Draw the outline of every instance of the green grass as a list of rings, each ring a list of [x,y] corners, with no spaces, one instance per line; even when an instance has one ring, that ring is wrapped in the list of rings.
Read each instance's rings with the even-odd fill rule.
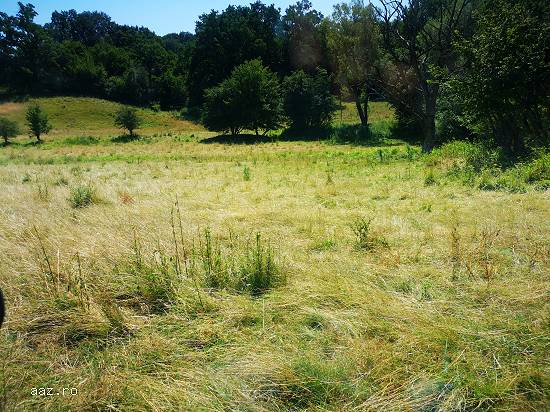
[[[8,103],[0,105],[0,116],[8,118],[17,122],[23,131],[25,123],[25,111],[29,104],[38,103],[49,116],[53,129],[51,133],[45,136],[46,141],[63,137],[68,137],[74,141],[80,139],[89,144],[89,136],[98,137],[120,135],[124,133],[122,129],[117,129],[114,125],[114,117],[121,104],[94,98],[58,97],[52,98],[34,98],[22,103]],[[142,127],[136,132],[148,135],[167,130],[174,132],[182,131],[199,133],[204,132],[203,128],[191,122],[178,119],[176,115],[169,112],[158,112],[147,109],[139,109],[138,113],[143,119]],[[21,138],[15,141],[21,141]]]
[[[546,154],[513,168],[500,167],[483,149],[460,144],[447,145],[428,157],[420,154],[420,148],[389,139],[364,143],[334,141],[277,141],[254,144],[201,143],[200,131],[159,127],[138,141],[115,143],[107,122],[96,133],[75,133],[73,128],[39,145],[25,144],[26,138],[0,150],[0,285],[7,298],[8,318],[0,333],[0,410],[243,411],[468,411],[540,411],[550,409],[550,364],[548,360],[550,328],[548,264],[550,249],[550,212],[548,192],[541,189],[548,172]],[[521,179],[521,192],[479,185],[504,177]],[[77,388],[76,396],[32,396],[32,388]],[[372,125],[383,130],[387,119]]]

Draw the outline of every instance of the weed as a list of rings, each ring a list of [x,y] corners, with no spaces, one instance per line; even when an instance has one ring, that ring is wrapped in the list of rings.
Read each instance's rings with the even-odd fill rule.
[[[355,237],[355,245],[356,249],[361,250],[371,250],[377,247],[387,247],[389,246],[387,241],[384,237],[374,234],[372,230],[371,225],[373,219],[367,219],[362,217],[357,219],[350,225]]]
[[[434,173],[432,169],[429,169],[425,177],[424,181],[424,185],[427,186],[431,186],[437,184],[437,182]]]
[[[87,185],[81,185],[71,188],[70,193],[69,202],[72,208],[83,208],[88,206],[94,203],[95,197],[95,188],[89,184]]]
[[[370,231],[372,219],[358,218],[351,224],[351,228],[356,238],[355,244],[358,249],[363,249],[368,250],[373,247],[373,243],[370,235]]]
[[[249,167],[245,165],[243,169],[243,179],[246,181],[250,181],[251,179],[251,172]]]
[[[43,182],[38,182],[36,187],[37,191],[36,195],[38,200],[42,201],[46,201],[49,199],[50,195],[48,183],[45,181],[41,181]]]
[[[336,245],[336,241],[332,239],[323,239],[325,240],[320,240],[313,243],[310,248],[313,251],[321,252],[323,251],[327,251],[335,249]]]
[[[206,287],[213,289],[223,289],[231,286],[231,276],[234,272],[232,263],[230,259],[222,255],[222,250],[220,245],[212,236],[210,229],[208,228],[203,231],[203,236],[199,238],[199,249],[195,256],[198,256],[200,268],[202,269],[202,275]],[[192,267],[195,268],[194,260]]]
[[[240,278],[237,287],[240,290],[247,290],[254,296],[259,296],[280,283],[283,279],[282,273],[274,258],[273,251],[269,245],[266,246],[262,244],[260,233],[257,233],[255,242],[253,247],[249,247],[244,257],[241,261],[239,270],[240,274]]]
[[[61,176],[55,180],[54,183],[55,186],[67,186],[69,183],[68,179],[66,178],[67,177]]]

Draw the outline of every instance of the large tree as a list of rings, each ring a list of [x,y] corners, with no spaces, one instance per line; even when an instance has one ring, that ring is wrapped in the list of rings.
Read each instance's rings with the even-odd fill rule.
[[[254,130],[257,135],[260,129],[267,131],[279,127],[282,115],[282,104],[279,83],[275,74],[263,65],[260,60],[253,60],[244,63],[235,68],[231,75],[219,85],[206,91],[205,101],[203,111],[203,122],[208,129],[221,132],[229,132],[234,136],[240,133],[243,129]]]
[[[422,124],[423,142],[423,151],[431,151],[437,142],[435,122],[441,77],[453,72],[457,61],[454,45],[472,26],[472,0],[380,0],[380,6],[376,8],[381,24],[385,48],[393,67],[410,69],[415,78],[411,83],[416,86],[420,102],[414,107],[409,107],[410,113],[417,117]],[[391,99],[405,101],[398,96],[392,96]]]
[[[550,134],[550,2],[543,0],[496,0],[484,2],[476,17],[476,30],[471,40],[463,42],[460,48],[464,53],[469,64],[466,70],[458,75],[452,83],[454,94],[460,99],[465,115],[466,125],[479,133],[494,136],[494,142],[512,156],[516,156],[524,152],[527,145],[549,144]]]
[[[267,6],[258,1],[248,7],[236,6],[230,6],[222,12],[212,11],[210,13],[201,15],[196,25],[195,45],[191,55],[189,67],[188,86],[191,106],[196,106],[202,103],[205,90],[218,84],[230,75],[234,68],[245,61],[259,58],[269,67],[273,70],[277,70],[281,59],[281,47],[280,42],[276,35],[276,30],[280,22],[280,13],[274,6]]]
[[[336,70],[338,83],[353,96],[361,123],[365,126],[368,124],[368,109],[369,97],[375,82],[376,67],[378,60],[380,37],[377,23],[375,17],[375,11],[372,5],[365,6],[362,0],[354,0],[349,3],[342,3],[334,6],[334,12],[329,21],[330,28],[328,36],[328,43]]]
[[[328,55],[326,37],[326,31],[323,25],[323,15],[314,8],[309,0],[300,0],[286,9],[285,14],[282,18],[282,33],[284,48],[284,65],[283,70],[287,72],[294,70],[301,69],[313,73],[319,66],[328,69]]]

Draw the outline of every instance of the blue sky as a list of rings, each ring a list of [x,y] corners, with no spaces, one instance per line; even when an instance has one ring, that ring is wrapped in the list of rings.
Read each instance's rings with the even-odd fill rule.
[[[162,35],[167,33],[185,31],[194,32],[195,22],[200,14],[210,11],[211,9],[222,10],[230,4],[248,5],[253,0],[235,0],[229,1],[217,0],[102,0],[22,0],[25,4],[29,2],[35,5],[38,14],[36,21],[41,24],[49,21],[52,11],[74,9],[78,11],[95,10],[104,11],[116,22],[122,24],[145,26],[153,30],[158,34]],[[314,7],[325,15],[331,14],[333,4],[342,0],[311,0]],[[0,10],[10,14],[14,14],[18,11],[17,0],[0,0]],[[263,0],[267,4],[274,4],[284,12],[288,5],[294,4],[297,0],[280,0],[274,1]]]

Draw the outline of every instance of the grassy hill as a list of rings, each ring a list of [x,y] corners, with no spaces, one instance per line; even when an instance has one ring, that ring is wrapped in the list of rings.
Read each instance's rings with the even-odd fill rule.
[[[52,98],[40,98],[30,99],[22,104],[13,102],[0,104],[0,116],[6,117],[19,123],[22,127],[25,123],[25,111],[29,104],[39,103],[48,114],[53,128],[49,138],[73,136],[115,136],[123,133],[113,125],[114,116],[121,104],[101,99],[76,97],[54,97]],[[176,115],[170,112],[158,112],[148,109],[139,109],[139,113],[144,120],[140,133],[147,135],[162,132],[205,132],[202,127],[192,122],[179,119]]]
[[[94,99],[57,98],[40,100],[59,129],[42,145],[25,145],[29,137],[20,136],[18,144],[0,148],[0,285],[7,298],[8,318],[0,334],[0,410],[239,411],[540,411],[550,408],[549,304],[550,211],[548,192],[525,179],[522,187],[487,185],[501,178],[494,169],[476,173],[463,145],[451,145],[424,157],[418,148],[393,141],[341,145],[334,141],[276,141],[238,145],[199,139],[210,136],[197,125],[173,118],[169,113],[142,112],[149,122],[141,140],[117,144],[107,138],[118,134],[107,119],[118,105]],[[11,103],[0,106],[0,113],[22,121],[24,105]],[[529,176],[548,174],[547,161],[529,169]],[[381,123],[391,121],[389,108],[377,102]],[[74,144],[80,135],[98,137],[89,144]],[[32,395],[36,388],[52,388],[53,396]],[[347,104],[344,114],[352,124],[353,106]],[[198,139],[181,139],[197,132]]]

